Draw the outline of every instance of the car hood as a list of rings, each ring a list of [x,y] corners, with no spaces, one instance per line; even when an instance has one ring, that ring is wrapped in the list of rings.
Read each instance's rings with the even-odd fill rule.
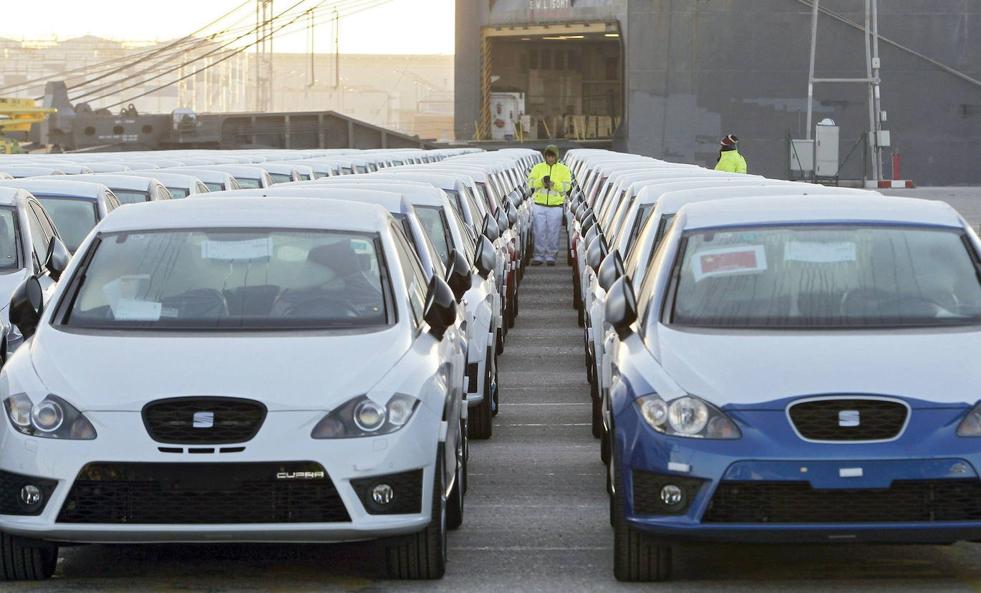
[[[943,404],[963,403],[972,405],[981,398],[981,365],[968,364],[968,353],[981,350],[981,332],[977,328],[961,329],[858,332],[758,332],[677,331],[659,325],[657,341],[661,366],[683,390],[719,405],[756,405],[796,396],[834,394],[869,394],[897,396]]]
[[[162,398],[199,395],[240,397],[261,400],[271,410],[327,410],[355,396],[368,393],[409,349],[412,337],[397,327],[369,333],[255,334],[202,336],[148,335],[131,335],[127,332],[88,334],[60,331],[47,326],[32,340],[30,353],[35,371],[47,390],[68,400],[82,411],[139,411],[148,402]]]

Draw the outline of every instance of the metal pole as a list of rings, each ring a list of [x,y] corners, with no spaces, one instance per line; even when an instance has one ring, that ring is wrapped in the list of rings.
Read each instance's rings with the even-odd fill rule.
[[[878,167],[877,178],[882,180],[883,176],[883,147],[881,146],[879,137],[882,130],[882,123],[881,96],[880,90],[881,86],[880,74],[881,62],[879,55],[878,0],[871,0],[872,14],[872,61],[874,109],[875,115],[876,149],[877,153],[876,158],[876,163]]]
[[[339,44],[340,22],[339,12],[335,9],[334,14],[334,40],[335,44],[334,51],[335,63],[334,67],[335,73],[335,79],[334,88],[338,89],[340,85],[340,57]]]
[[[814,87],[815,71],[816,51],[818,28],[819,8],[820,0],[814,0],[812,8],[812,22],[809,73],[807,115],[807,122],[806,139],[811,140],[813,136],[813,107]]]
[[[308,11],[308,38],[309,60],[309,68],[308,87],[313,87],[315,84],[315,22],[313,8]]]
[[[876,118],[874,96],[874,87],[872,67],[872,53],[871,4],[871,0],[865,0],[865,36],[866,56],[867,78],[869,79],[868,94],[869,124],[869,133],[870,139],[869,146],[871,165],[871,176],[873,181],[878,182],[879,178],[879,169],[877,157],[877,147],[878,141],[875,134],[876,126]]]

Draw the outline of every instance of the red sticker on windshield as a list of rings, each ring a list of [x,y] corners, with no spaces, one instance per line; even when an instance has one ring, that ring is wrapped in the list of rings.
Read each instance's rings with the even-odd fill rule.
[[[762,246],[738,246],[701,251],[696,253],[694,259],[693,274],[697,282],[707,277],[753,273],[767,270],[765,250]]]

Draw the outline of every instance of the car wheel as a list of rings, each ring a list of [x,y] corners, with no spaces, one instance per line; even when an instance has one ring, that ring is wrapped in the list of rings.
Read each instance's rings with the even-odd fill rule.
[[[423,531],[386,540],[384,544],[387,576],[392,579],[419,580],[438,579],[444,576],[447,559],[447,503],[444,493],[442,445],[440,446],[435,467],[430,523]]]
[[[469,408],[468,413],[468,434],[470,438],[482,440],[491,438],[493,426],[492,420],[493,412],[492,408],[493,382],[492,366],[494,362],[492,352],[488,349],[484,375],[483,400],[476,406]]]
[[[504,353],[504,338],[502,329],[498,328],[496,331],[496,354],[500,355]]]
[[[460,442],[457,446],[457,466],[454,485],[451,489],[447,499],[447,518],[446,520],[447,528],[453,530],[457,529],[462,525],[464,517],[464,508],[466,485],[466,464],[464,447],[463,442],[465,438],[461,432]]]
[[[577,311],[577,323],[579,327],[585,327],[584,309],[581,305]]]
[[[599,395],[596,385],[596,381],[590,382],[590,394],[592,414],[591,422],[592,434],[594,438],[601,438],[602,434],[602,400]]]
[[[0,533],[0,580],[7,581],[37,581],[49,579],[54,573],[57,564],[58,546],[51,543],[14,536],[4,533]]]
[[[499,398],[500,392],[499,369],[497,360],[495,358],[494,365],[492,387],[492,398],[493,402],[492,411],[492,415],[496,417],[500,411],[500,405]]]
[[[612,520],[614,531],[614,574],[617,580],[629,582],[657,582],[669,580],[671,575],[672,553],[670,546],[657,544],[648,536],[642,532],[631,527],[625,520],[625,490],[623,481],[613,462],[611,465],[613,469],[613,476],[616,486],[612,499]]]
[[[600,419],[600,428],[601,434],[600,439],[601,443],[600,454],[601,461],[609,466],[611,458],[611,442],[612,436],[611,432],[605,430],[602,424],[602,416]],[[604,402],[601,399],[600,404],[600,414],[602,414]],[[609,479],[608,481],[608,487],[609,485]]]

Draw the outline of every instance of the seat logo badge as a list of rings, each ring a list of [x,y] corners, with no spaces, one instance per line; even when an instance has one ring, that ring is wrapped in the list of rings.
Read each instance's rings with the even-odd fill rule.
[[[277,480],[300,480],[325,479],[325,472],[321,471],[304,471],[290,472],[279,472],[275,475]]]
[[[860,412],[856,410],[841,410],[838,415],[838,425],[843,428],[856,427],[860,426]]]
[[[214,427],[214,412],[202,411],[193,413],[193,428],[199,428],[206,429]]]

